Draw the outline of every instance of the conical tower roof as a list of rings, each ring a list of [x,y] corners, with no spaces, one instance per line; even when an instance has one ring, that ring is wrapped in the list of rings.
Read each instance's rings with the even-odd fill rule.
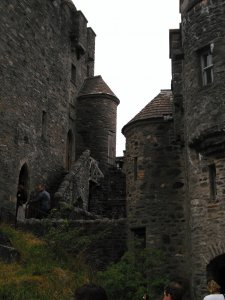
[[[150,119],[164,118],[166,116],[172,116],[172,94],[171,90],[161,90],[161,92],[143,108],[137,115],[133,118],[123,127],[122,132],[124,132],[125,128],[134,123],[145,120]]]
[[[78,96],[79,98],[83,97],[98,96],[109,96],[112,98],[119,104],[119,100],[109,87],[104,81],[100,75],[98,76],[90,77],[86,79],[85,80],[79,92]]]

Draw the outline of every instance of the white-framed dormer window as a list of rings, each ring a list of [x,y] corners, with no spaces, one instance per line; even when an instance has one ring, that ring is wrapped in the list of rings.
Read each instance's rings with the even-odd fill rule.
[[[213,61],[211,45],[210,46],[206,48],[200,53],[201,57],[201,66],[202,78],[202,82],[203,86],[205,86],[213,83]]]

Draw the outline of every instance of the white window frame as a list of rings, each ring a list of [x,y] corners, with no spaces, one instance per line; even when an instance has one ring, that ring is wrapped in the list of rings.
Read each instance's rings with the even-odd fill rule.
[[[202,78],[202,82],[203,86],[206,86],[213,83],[214,78],[213,73],[213,59],[212,54],[210,50],[211,49],[208,49],[201,53],[201,64]]]

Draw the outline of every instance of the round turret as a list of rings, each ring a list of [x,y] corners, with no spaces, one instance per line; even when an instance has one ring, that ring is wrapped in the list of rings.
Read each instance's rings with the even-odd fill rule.
[[[183,70],[183,82],[184,100],[186,119],[186,128],[188,144],[199,152],[208,155],[217,155],[224,151],[225,147],[225,84],[225,56],[224,54],[225,42],[224,38],[225,34],[225,0],[218,1],[212,0],[184,0],[180,2],[182,18],[181,31],[182,29],[182,40],[184,53]]]
[[[176,247],[173,247],[173,243],[177,245],[183,239],[181,225],[178,220],[183,217],[180,210],[180,200],[182,196],[184,183],[181,179],[181,173],[179,155],[180,157],[180,147],[175,143],[173,131],[174,125],[172,111],[172,94],[170,90],[163,90],[151,101],[129,122],[123,127],[122,131],[126,138],[125,171],[126,175],[127,207],[127,220],[131,242],[136,237],[140,238],[147,247],[163,248],[167,253],[168,257],[175,257]],[[170,219],[170,214],[173,214],[173,223]],[[172,236],[177,238],[169,238]],[[168,240],[170,244],[168,248]]]
[[[85,149],[90,149],[92,157],[98,161],[100,169],[104,171],[106,169],[110,166],[115,164],[116,148],[116,131],[117,111],[117,107],[119,103],[119,100],[103,80],[101,76],[94,76],[86,79],[79,93],[77,101],[78,108],[77,109],[77,150],[76,154],[79,156]]]

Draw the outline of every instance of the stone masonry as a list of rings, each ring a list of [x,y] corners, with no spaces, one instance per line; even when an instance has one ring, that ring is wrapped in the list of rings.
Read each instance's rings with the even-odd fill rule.
[[[221,286],[221,291],[225,293],[225,192],[225,158],[224,151],[225,147],[224,120],[225,108],[224,104],[225,88],[224,82],[225,72],[225,0],[180,0],[181,21],[180,29],[170,29],[170,56],[172,64],[172,96],[167,91],[167,107],[163,98],[163,91],[129,122],[123,127],[122,131],[126,138],[125,168],[127,188],[127,216],[130,240],[136,235],[142,237],[147,245],[156,245],[167,252],[169,259],[170,270],[183,278],[190,290],[190,294],[187,299],[198,300],[207,294],[206,285],[207,281],[213,279]],[[171,104],[169,113],[169,100]]]
[[[24,184],[29,198],[38,183],[44,182],[51,196],[52,208],[48,222],[59,222],[64,218],[72,223],[78,221],[77,226],[85,227],[89,231],[101,231],[109,229],[110,233],[93,248],[99,266],[119,259],[126,249],[126,220],[120,220],[125,215],[125,174],[116,168],[115,161],[117,108],[119,100],[100,75],[94,77],[95,49],[95,32],[87,26],[88,22],[82,12],[77,9],[71,0],[0,0],[0,7],[0,173],[0,221],[15,221],[17,184]],[[26,219],[24,222],[32,229],[38,224],[42,229],[45,220]],[[112,217],[119,220],[102,219],[105,217]],[[113,193],[106,192],[112,189]]]
[[[171,29],[169,33],[170,41],[169,49],[172,66],[172,81],[171,90],[163,90],[121,129],[126,138],[125,157],[115,162],[117,108],[119,100],[100,75],[94,77],[95,47],[95,33],[87,24],[87,20],[81,11],[77,10],[71,0],[0,0],[0,189],[1,220],[7,219],[10,214],[15,215],[17,184],[24,183],[29,195],[40,180],[45,182],[53,200],[53,207],[58,208],[60,203],[68,203],[75,207],[71,222],[93,232],[109,226],[112,230],[112,240],[108,235],[98,244],[98,254],[102,255],[105,243],[110,259],[103,255],[102,261],[98,261],[99,265],[118,259],[126,249],[125,241],[132,242],[137,236],[142,242],[142,246],[162,249],[166,253],[168,274],[182,277],[188,288],[187,300],[200,300],[206,293],[207,280],[213,279],[220,284],[222,292],[225,293],[225,245],[224,241],[225,223],[225,133],[225,107],[224,103],[225,91],[225,0],[180,0],[181,23],[178,29]],[[103,176],[96,182],[91,180],[90,165],[91,160]],[[73,176],[82,164],[81,178]],[[59,216],[53,222],[60,222],[60,209],[54,214]],[[54,199],[54,195],[60,196],[59,203]],[[35,221],[42,228],[42,220]]]

